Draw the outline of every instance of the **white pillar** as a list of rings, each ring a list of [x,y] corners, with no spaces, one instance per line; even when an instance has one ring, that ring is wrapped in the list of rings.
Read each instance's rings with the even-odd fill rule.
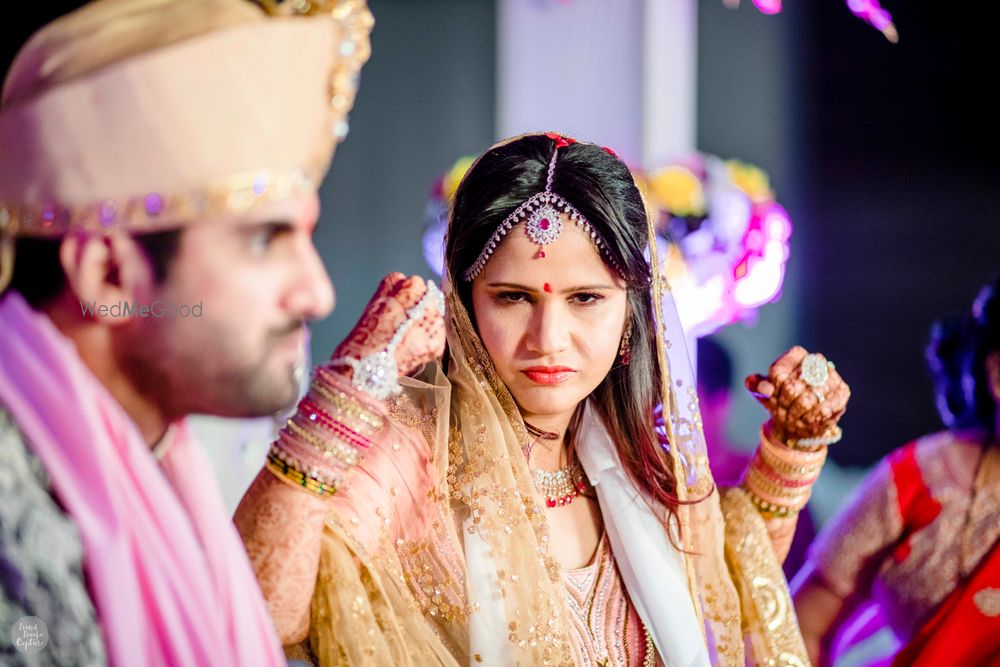
[[[498,0],[498,136],[507,137],[524,132],[554,130],[611,147],[632,166],[651,168],[667,160],[686,156],[695,149],[697,0]]]
[[[690,156],[696,150],[697,78],[697,0],[645,0],[643,67],[643,148],[642,165],[650,169]]]

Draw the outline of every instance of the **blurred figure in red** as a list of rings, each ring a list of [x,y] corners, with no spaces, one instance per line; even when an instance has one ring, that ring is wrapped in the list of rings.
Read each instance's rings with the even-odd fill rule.
[[[847,507],[822,532],[794,596],[801,627],[814,665],[830,665],[836,633],[862,604],[874,601],[903,647],[892,660],[892,665],[1000,665],[1000,456],[1000,297],[1000,278],[982,290],[967,321],[942,320],[934,327],[927,357],[935,377],[939,411],[948,429],[916,440],[891,453],[871,472]]]

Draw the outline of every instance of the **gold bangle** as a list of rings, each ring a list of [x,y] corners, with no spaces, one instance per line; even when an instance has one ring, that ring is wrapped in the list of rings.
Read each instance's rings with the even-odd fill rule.
[[[759,449],[755,454],[751,461],[751,465],[758,465],[767,468],[784,479],[798,481],[806,479],[817,479],[822,469],[821,466],[814,467],[798,466],[790,465],[786,462],[771,456],[764,449]]]
[[[352,431],[362,439],[367,440],[374,438],[379,431],[358,417],[356,411],[350,412],[343,410],[321,395],[321,388],[314,386],[309,393],[299,404],[296,414],[303,415],[312,423],[321,422],[326,426],[326,422],[336,422]]]
[[[816,473],[802,474],[785,472],[770,465],[766,459],[762,456],[755,456],[751,461],[748,467],[755,470],[772,481],[777,482],[785,487],[792,488],[803,488],[811,486],[818,480],[819,475]]]
[[[315,428],[316,434],[325,433],[332,434],[335,438],[352,446],[367,450],[374,446],[374,442],[369,438],[341,419],[342,415],[332,416],[320,408],[315,412],[310,412],[308,415],[300,410],[293,418],[303,428],[310,431]],[[325,436],[318,435],[321,439],[326,440]]]
[[[766,489],[754,484],[750,479],[744,481],[743,488],[756,497],[762,502],[767,503],[769,506],[797,511],[808,504],[809,494],[798,498],[790,498],[779,493],[773,493]]]
[[[314,450],[320,453],[324,453],[329,450],[326,445],[326,441],[318,436],[308,431],[299,425],[295,423],[292,419],[288,419],[286,423],[286,429],[302,440]]]
[[[758,470],[751,468],[747,474],[747,480],[752,482],[755,487],[777,498],[787,499],[791,502],[797,501],[803,498],[808,498],[811,492],[811,486],[795,487],[786,486],[774,480],[767,477]]]
[[[776,504],[762,498],[749,489],[745,489],[745,491],[755,506],[760,510],[769,514],[782,517],[793,516],[799,511],[793,507]]]
[[[762,446],[757,449],[757,454],[767,465],[780,474],[797,475],[805,476],[813,474],[818,474],[822,469],[822,464],[815,466],[802,465],[790,462],[771,452],[768,448]]]
[[[817,465],[821,467],[827,456],[826,447],[815,450],[796,449],[781,443],[776,443],[768,432],[762,427],[760,434],[760,442],[761,448],[790,465],[805,466]]]
[[[336,486],[317,481],[310,478],[283,461],[269,455],[266,464],[266,468],[282,481],[292,486],[305,489],[319,496],[333,495],[338,491]]]
[[[352,468],[358,464],[359,456],[356,448],[336,438],[332,438],[328,441],[324,441],[317,437],[289,419],[286,425],[290,431],[303,440],[315,451],[326,460],[335,459],[349,468]]]
[[[374,433],[380,432],[384,426],[384,420],[379,416],[363,407],[342,391],[332,390],[317,380],[311,384],[311,389],[341,413],[346,414],[357,419],[372,429]]]
[[[791,518],[797,515],[800,510],[795,508],[778,506],[771,503],[760,498],[750,490],[746,490],[748,497],[761,514],[769,515],[769,518]]]
[[[312,445],[314,449],[322,454],[327,458],[326,453],[335,449],[342,455],[355,457],[360,449],[370,449],[375,445],[367,438],[354,432],[345,425],[342,432],[338,427],[317,422],[309,421],[298,414],[288,420],[288,424],[295,432]],[[355,465],[356,462],[347,461],[348,465]],[[316,432],[311,429],[315,426]]]
[[[307,477],[322,483],[337,486],[343,481],[345,473],[349,471],[350,467],[329,465],[324,462],[314,466],[314,462],[297,457],[294,450],[289,448],[287,442],[281,440],[290,437],[283,431],[279,436],[279,441],[273,444],[269,451],[269,456],[277,460],[280,465],[285,465],[300,472]]]
[[[791,505],[806,503],[811,495],[811,486],[792,489],[768,478],[752,468],[747,472],[746,485],[751,488],[755,489],[775,499],[787,502]]]
[[[347,465],[352,467],[358,463],[358,450],[345,442],[340,438],[332,437],[328,439],[324,439],[308,431],[300,425],[289,419],[286,425],[291,431],[301,438],[326,459],[335,456]]]
[[[367,412],[376,419],[381,419],[382,402],[354,389],[349,380],[336,373],[331,372],[327,366],[321,366],[317,368],[316,380],[340,396],[350,405]],[[346,382],[348,389],[343,388]]]

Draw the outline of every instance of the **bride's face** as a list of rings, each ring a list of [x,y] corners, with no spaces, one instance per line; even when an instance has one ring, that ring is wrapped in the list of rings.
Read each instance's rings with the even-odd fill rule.
[[[528,239],[521,224],[510,232],[472,285],[472,302],[479,333],[503,382],[507,385],[527,421],[537,420],[538,426],[569,419],[577,405],[597,387],[616,361],[626,318],[627,296],[624,282],[603,262],[596,246],[575,224],[564,218],[560,239],[545,248],[545,258],[536,258],[539,247]]]

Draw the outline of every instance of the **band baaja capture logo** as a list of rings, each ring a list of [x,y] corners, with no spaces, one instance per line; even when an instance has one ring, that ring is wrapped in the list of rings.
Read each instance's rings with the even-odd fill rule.
[[[39,653],[46,647],[49,637],[46,624],[39,617],[29,616],[20,618],[11,628],[11,641],[16,650],[25,655],[33,655]]]

